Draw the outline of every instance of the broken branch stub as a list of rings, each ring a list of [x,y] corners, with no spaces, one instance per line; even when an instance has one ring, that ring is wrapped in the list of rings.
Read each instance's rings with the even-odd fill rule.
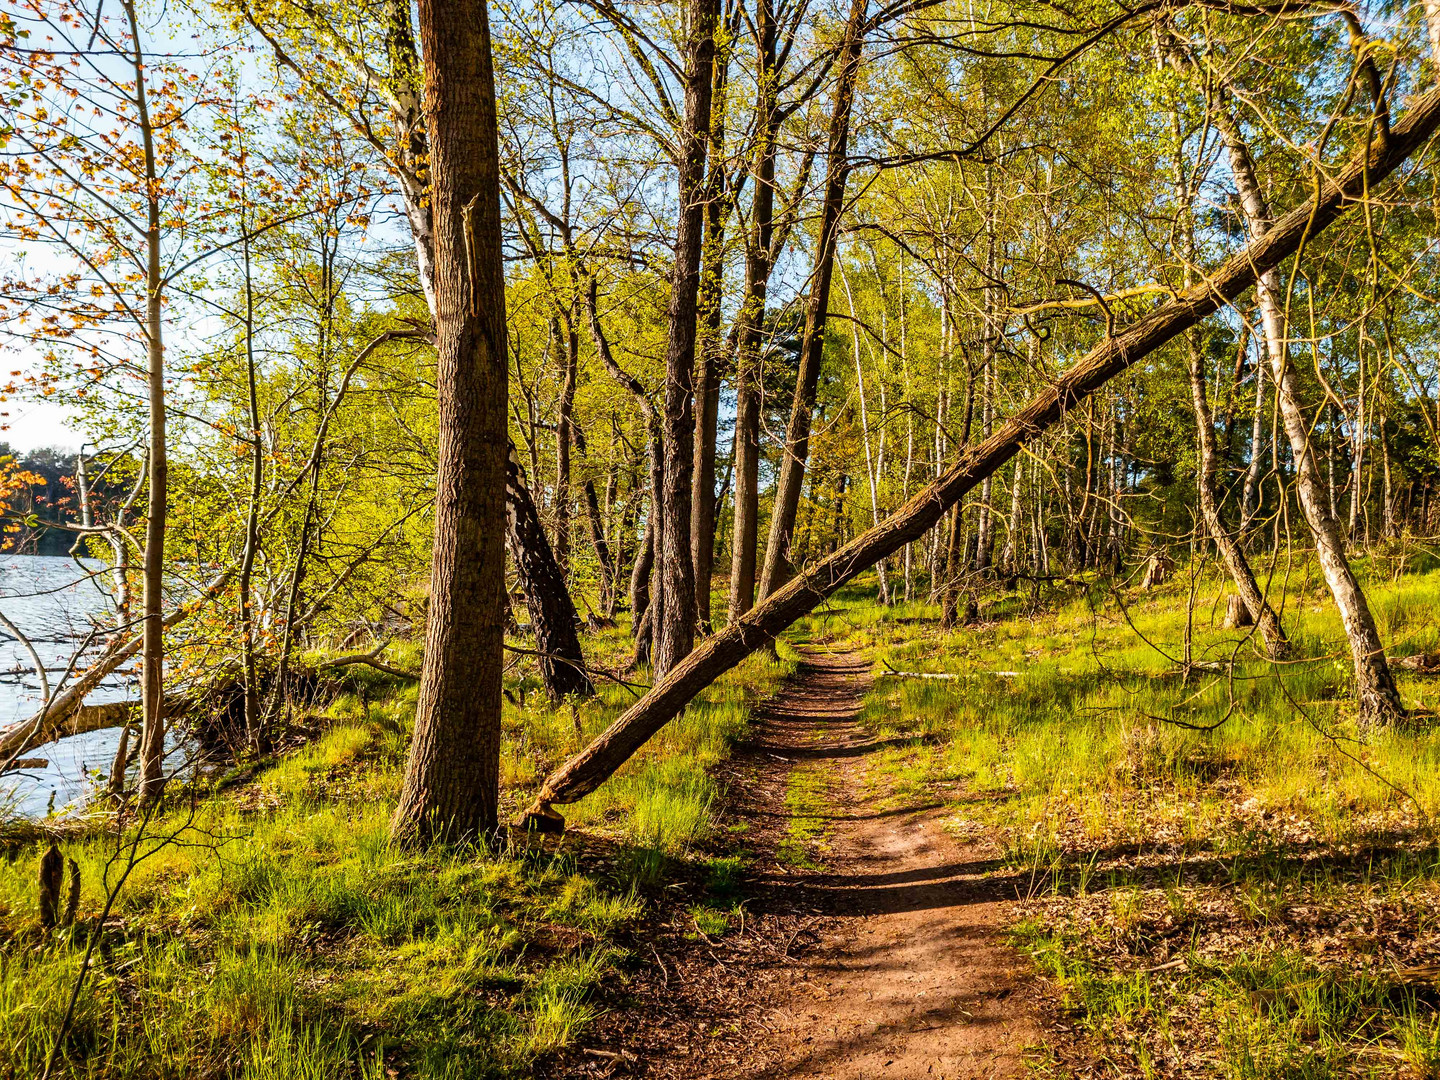
[[[1395,170],[1440,129],[1440,91],[1439,87],[1417,99],[1388,138],[1368,144],[1334,180],[1322,182],[1315,197],[1275,222],[1269,231],[1241,249],[1208,278],[1099,344],[982,443],[970,449],[946,472],[886,519],[798,576],[730,626],[709,638],[593,741],[548,776],[534,802],[521,819],[521,825],[551,832],[564,826],[553,804],[574,802],[598,787],[708,685],[874,563],[924,535],[961,497],[997,471],[1027,442],[1039,435],[1106,382],[1251,288],[1260,276],[1281,263],[1353,205],[1365,200],[1367,190]]]

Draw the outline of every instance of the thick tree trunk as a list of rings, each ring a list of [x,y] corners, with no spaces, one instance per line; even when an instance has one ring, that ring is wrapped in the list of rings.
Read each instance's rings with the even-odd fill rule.
[[[1318,562],[1340,613],[1353,659],[1359,717],[1363,725],[1387,724],[1404,717],[1403,709],[1368,602],[1346,558],[1338,524],[1320,483],[1309,434],[1309,423],[1299,399],[1295,373],[1288,351],[1279,276],[1273,268],[1267,268],[1255,285],[1281,418],[1295,463],[1297,495],[1316,544]],[[1239,126],[1222,101],[1215,111],[1217,126],[1225,143],[1239,195],[1240,208],[1254,242],[1270,235],[1270,214]],[[1386,153],[1383,142],[1377,153]]]
[[[428,189],[430,141],[427,118],[414,91],[421,64],[411,26],[411,8],[406,0],[386,0],[386,47],[392,74],[387,87],[392,103],[392,120],[404,137],[395,166],[416,251],[419,276],[430,313],[437,322],[434,202]],[[563,597],[544,591],[526,580],[527,567],[516,565],[527,597],[535,596],[547,608],[546,623],[553,626],[563,623],[565,609],[573,610],[567,587]],[[527,552],[526,566],[541,566],[548,560],[542,576],[548,581],[566,581],[566,571],[555,562],[555,555],[547,542],[545,549]],[[543,537],[545,533],[531,500],[522,506],[507,506],[507,514],[521,518],[532,514],[534,519],[522,521],[520,531],[526,537]],[[575,653],[564,658],[572,664],[583,667],[583,655],[577,649]],[[507,457],[514,448],[507,445]]]
[[[549,553],[549,544],[539,520],[518,456],[510,448],[506,476],[506,542],[512,561],[519,568],[543,681],[550,699],[557,702],[567,696],[589,697],[595,691],[583,665],[573,660],[582,654],[578,637],[578,617],[563,579],[558,576],[559,564]]]
[[[838,230],[849,172],[848,151],[851,112],[863,43],[866,0],[852,0],[842,53],[828,140],[827,176],[822,205],[811,292],[807,304],[797,380],[778,479],[759,591],[762,600],[782,585],[792,572],[791,548],[808,454],[810,429],[821,365]]]
[[[552,805],[574,801],[596,788],[690,702],[697,693],[878,560],[927,533],[960,498],[1107,381],[1251,288],[1258,278],[1295,252],[1303,239],[1315,236],[1428,141],[1440,125],[1440,91],[1432,91],[1417,100],[1383,145],[1371,146],[1367,155],[1321,185],[1316,197],[1283,217],[1215,271],[1202,285],[1184,291],[1162,307],[1101,343],[978,446],[965,453],[955,465],[888,518],[774,593],[740,620],[710,638],[603,732],[593,743],[548,776],[524,821],[538,828],[564,825]]]
[[[679,135],[679,196],[680,212],[667,316],[666,377],[663,414],[663,483],[658,541],[661,586],[653,661],[658,678],[692,651],[696,628],[695,580],[691,555],[691,511],[695,428],[693,390],[698,311],[699,275],[704,236],[705,202],[705,169],[710,132],[718,0],[691,0],[689,13],[690,39],[687,58],[683,127]]]
[[[761,415],[760,388],[760,352],[763,336],[769,279],[773,265],[771,257],[774,215],[775,173],[779,119],[776,106],[774,76],[777,60],[777,36],[773,0],[756,0],[757,69],[756,124],[759,132],[754,169],[754,190],[751,225],[747,243],[745,290],[737,320],[735,389],[737,399],[733,450],[734,502],[728,606],[728,622],[733,624],[754,605],[758,531],[758,487]]]
[[[468,839],[490,834],[497,830],[505,589],[506,479],[510,456],[507,423],[508,356],[499,190],[498,126],[486,0],[419,0],[419,18],[425,74],[425,111],[430,142],[431,203],[434,211],[439,447],[435,508],[436,528],[424,660],[413,738],[391,832],[397,839],[422,841]]]

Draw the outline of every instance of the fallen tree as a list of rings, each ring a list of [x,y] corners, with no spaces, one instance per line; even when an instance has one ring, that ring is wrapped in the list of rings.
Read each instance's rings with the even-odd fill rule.
[[[135,634],[111,644],[94,663],[32,716],[0,731],[0,771],[4,771],[8,761],[36,747],[66,736],[119,725],[126,717],[113,706],[96,706],[85,712],[84,700],[109,675],[140,653],[143,642],[143,634]],[[222,572],[189,602],[179,607],[162,619],[162,628],[168,629],[184,621],[221,592],[234,574],[233,567]]]
[[[951,468],[886,519],[802,573],[727,628],[708,639],[584,749],[551,773],[520,822],[523,826],[551,830],[563,828],[563,820],[552,805],[573,802],[597,788],[712,681],[758,649],[861,572],[928,532],[961,497],[992,475],[1023,447],[1109,380],[1253,287],[1260,277],[1292,255],[1351,206],[1362,203],[1371,189],[1429,141],[1440,126],[1440,88],[1418,97],[1401,122],[1360,149],[1350,164],[1332,179],[1320,179],[1313,198],[1274,223],[1270,230],[1241,249],[1205,280],[1176,294],[1157,310],[1107,337],[983,442],[963,452]]]

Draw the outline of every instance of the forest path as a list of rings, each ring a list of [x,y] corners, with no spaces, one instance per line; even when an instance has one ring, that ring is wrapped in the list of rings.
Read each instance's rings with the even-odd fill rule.
[[[874,739],[855,719],[870,684],[870,662],[860,654],[823,652],[814,647],[802,650],[802,665],[780,693],[758,711],[747,753],[790,762],[783,794],[770,787],[771,812],[789,816],[791,846],[797,834],[816,833],[812,858],[781,858],[759,883],[777,907],[817,915],[814,946],[802,952],[765,1023],[773,1033],[773,1063],[763,1075],[799,1078],[969,1080],[1023,1075],[1025,1047],[1039,1041],[1040,1022],[1027,988],[1023,959],[1002,940],[1007,906],[1016,900],[1009,875],[986,876],[997,864],[978,846],[959,844],[940,829],[938,808],[898,796],[893,778],[875,766],[887,744]]]

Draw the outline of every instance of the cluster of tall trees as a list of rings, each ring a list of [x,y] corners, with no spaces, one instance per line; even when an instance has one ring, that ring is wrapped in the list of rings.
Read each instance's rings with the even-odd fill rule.
[[[1381,725],[1404,715],[1351,555],[1355,548],[1434,531],[1440,392],[1434,320],[1438,15],[1339,2],[1209,0],[1074,8],[1000,0],[981,9],[937,0],[678,0],[672,4],[540,0],[491,12],[482,0],[350,3],[220,0],[199,9],[204,62],[180,47],[172,12],[67,2],[6,5],[0,56],[12,93],[0,118],[0,187],[12,266],[0,279],[0,312],[18,347],[41,360],[43,392],[65,394],[121,482],[63,523],[115,567],[117,626],[102,666],[143,659],[142,798],[160,791],[165,681],[232,658],[243,690],[245,746],[263,751],[300,645],[405,622],[426,639],[414,748],[395,823],[404,836],[471,835],[495,828],[505,611],[522,602],[540,672],[554,698],[594,691],[577,627],[624,613],[656,687],[543,787],[531,820],[595,787],[708,681],[857,574],[875,566],[882,602],[932,598],[948,623],[963,620],[988,589],[1090,572],[1125,574],[1177,545],[1215,551],[1270,656],[1290,648],[1265,586],[1281,552],[1312,546],[1352,646],[1360,718]],[[36,720],[38,731],[84,699],[81,678]]]

